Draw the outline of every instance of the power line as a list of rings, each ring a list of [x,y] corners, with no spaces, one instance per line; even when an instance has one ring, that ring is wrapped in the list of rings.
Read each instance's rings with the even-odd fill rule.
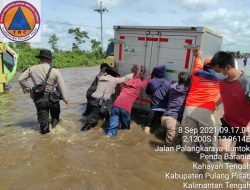
[[[63,25],[75,26],[80,27],[85,27],[99,29],[101,28],[99,26],[87,25],[80,24],[76,24],[65,22],[56,21],[46,20],[42,20],[48,23],[51,23]],[[108,29],[113,29],[110,27],[102,27]]]
[[[100,1],[100,5],[99,9],[95,9],[94,11],[99,13],[100,14],[101,24],[101,41],[102,51],[103,49],[103,26],[102,19],[102,15],[104,12],[108,12],[108,10],[107,9],[102,7],[102,1]]]

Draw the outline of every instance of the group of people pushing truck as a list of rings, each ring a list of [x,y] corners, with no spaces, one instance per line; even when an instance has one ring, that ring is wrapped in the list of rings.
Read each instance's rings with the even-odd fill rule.
[[[231,54],[221,51],[217,53],[212,57],[208,57],[202,65],[201,57],[202,52],[198,50],[193,50],[194,66],[191,73],[183,72],[178,72],[178,81],[168,81],[166,78],[166,65],[157,65],[149,76],[144,76],[146,69],[135,65],[131,66],[131,72],[122,77],[117,73],[106,63],[101,64],[99,73],[86,93],[87,103],[86,109],[83,115],[83,123],[80,131],[86,131],[96,126],[100,117],[104,117],[108,123],[104,134],[109,137],[116,136],[119,129],[130,130],[131,112],[134,103],[144,87],[151,100],[150,110],[144,123],[144,129],[145,133],[150,133],[150,130],[156,117],[161,117],[161,126],[166,128],[166,144],[169,146],[175,146],[180,143],[183,147],[192,147],[196,146],[209,147],[218,146],[220,154],[225,155],[235,140],[236,155],[245,155],[250,153],[250,83],[249,79],[243,71],[236,69],[235,64],[235,59]],[[42,63],[26,69],[18,79],[25,94],[28,92],[36,105],[41,134],[45,134],[49,132],[49,112],[52,118],[52,129],[59,123],[60,106],[59,102],[61,98],[67,105],[69,98],[60,71],[51,66],[53,56],[49,50],[41,50],[38,57]],[[219,116],[218,106],[223,103],[224,113],[219,126],[217,120]],[[237,161],[244,163],[249,161],[243,157],[238,157]],[[30,87],[27,81],[30,77],[34,83],[34,87]],[[209,152],[206,154],[217,154],[217,152]],[[219,133],[216,133],[216,128]]]

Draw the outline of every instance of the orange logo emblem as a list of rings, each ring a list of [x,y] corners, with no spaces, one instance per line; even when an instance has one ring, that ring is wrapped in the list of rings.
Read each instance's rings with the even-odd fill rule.
[[[30,39],[35,36],[39,29],[40,25],[40,18],[39,14],[37,10],[34,6],[27,2],[23,1],[14,1],[3,8],[0,15],[0,28],[3,34],[9,39],[13,41],[26,41]]]

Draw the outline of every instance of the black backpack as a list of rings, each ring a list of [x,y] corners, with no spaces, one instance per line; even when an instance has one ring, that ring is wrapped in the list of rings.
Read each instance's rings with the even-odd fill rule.
[[[98,76],[99,76],[103,73],[99,73],[96,77],[94,81],[93,81],[91,85],[87,91],[86,96],[87,99],[90,99],[91,98],[93,93],[96,91],[98,83]],[[120,76],[118,73],[109,68],[106,69],[107,74],[113,76],[113,77],[117,77]]]
[[[50,75],[52,68],[51,66],[48,72],[44,81],[43,81],[39,84],[35,85],[32,89],[32,91],[35,97],[40,97],[44,96],[45,91],[48,79]]]
[[[86,96],[87,99],[91,98],[92,94],[96,91],[98,83],[98,78],[97,75],[95,79],[87,91]]]

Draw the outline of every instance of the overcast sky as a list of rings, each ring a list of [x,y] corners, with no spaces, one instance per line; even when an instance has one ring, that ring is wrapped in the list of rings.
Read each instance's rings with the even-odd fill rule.
[[[104,33],[104,45],[106,46],[108,39],[114,36],[113,25],[140,25],[179,26],[205,26],[219,33],[224,37],[222,50],[229,50],[245,52],[250,52],[250,0],[244,0],[170,0],[103,0],[103,5],[110,11],[104,13],[103,17]],[[36,47],[48,47],[48,37],[54,33],[59,37],[59,48],[64,50],[72,48],[73,35],[68,34],[68,29],[80,26],[82,30],[87,31],[90,38],[100,40],[100,15],[93,11],[99,4],[100,0],[62,0],[58,1],[50,0],[42,0],[42,43],[31,44]],[[88,40],[82,49],[90,49],[90,43]]]

